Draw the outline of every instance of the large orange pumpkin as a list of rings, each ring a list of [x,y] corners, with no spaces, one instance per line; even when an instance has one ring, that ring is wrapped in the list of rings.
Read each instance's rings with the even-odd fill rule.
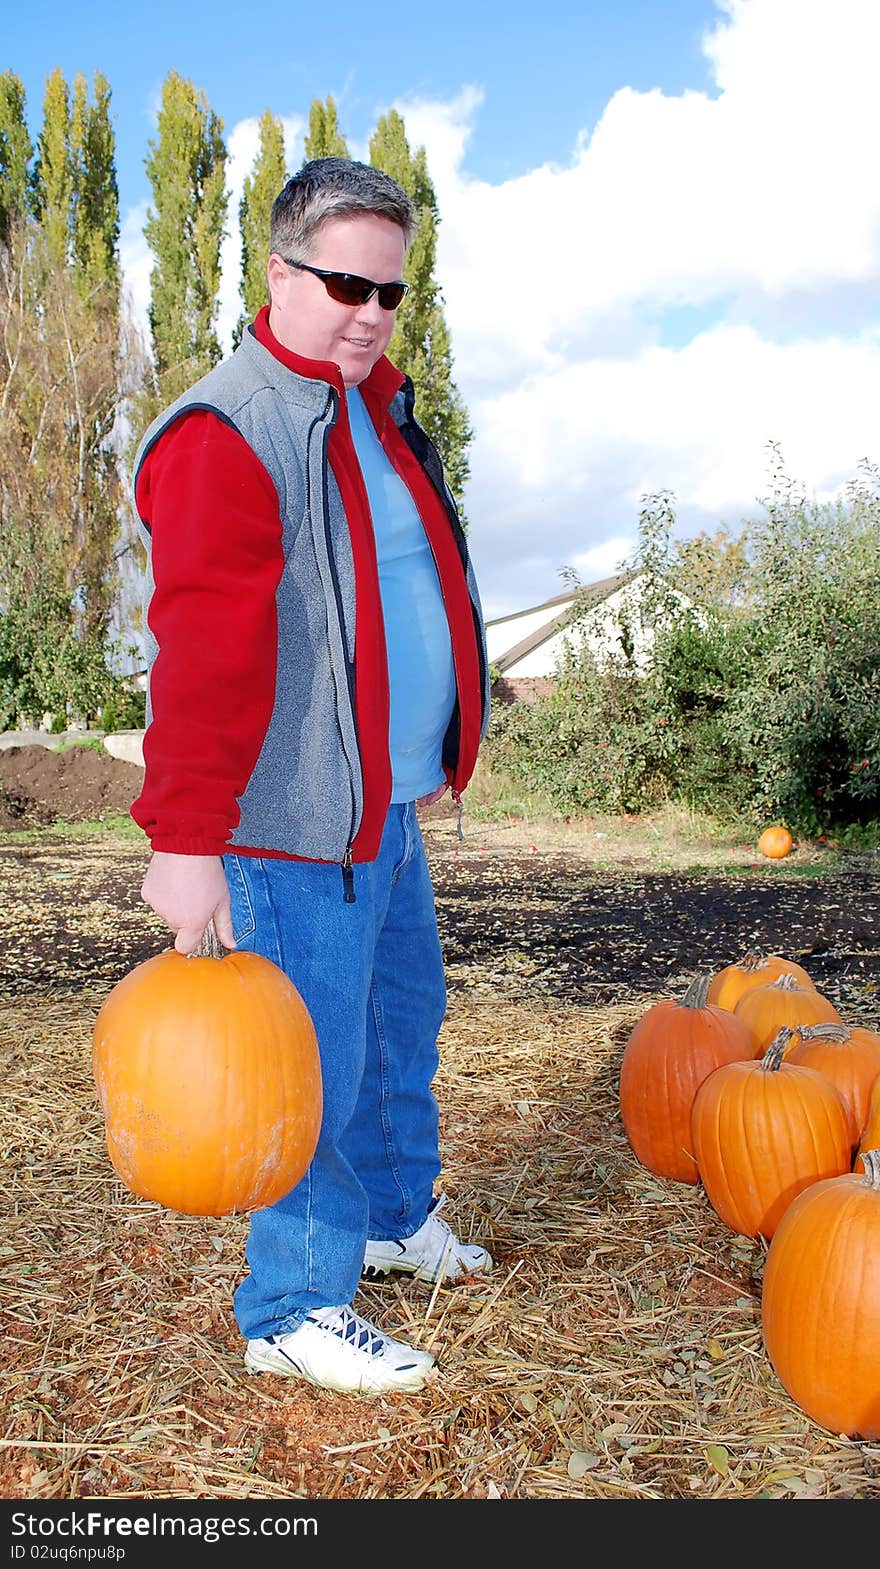
[[[792,974],[804,988],[813,988],[814,984],[807,971],[794,961],[775,954],[763,956],[750,951],[740,960],[726,966],[713,975],[709,987],[708,1000],[732,1011],[743,994],[754,987],[774,981],[782,974]]]
[[[880,1148],[880,1079],[877,1079],[872,1088],[865,1125],[859,1143],[853,1167],[856,1172],[865,1170],[864,1157],[866,1151]]]
[[[767,1252],[762,1285],[762,1325],[765,1348],[782,1386],[807,1415],[834,1434],[876,1442],[880,1437],[880,1148],[864,1152],[865,1172],[842,1174],[814,1184],[794,1199],[781,1220]]]
[[[800,1025],[829,1022],[842,1023],[840,1015],[833,1003],[813,986],[801,986],[793,975],[783,973],[773,981],[764,983],[746,991],[735,1005],[734,1012],[751,1032],[755,1040],[755,1056],[762,1056],[783,1025],[796,1030]]]
[[[784,1053],[787,1061],[812,1067],[824,1075],[837,1088],[847,1109],[851,1140],[854,1147],[858,1144],[866,1124],[871,1092],[880,1075],[880,1035],[863,1027],[820,1023],[801,1027],[794,1033],[793,1040]]]
[[[790,831],[782,825],[776,824],[768,827],[760,836],[758,842],[759,852],[767,858],[776,859],[784,858],[792,851],[793,841]]]
[[[270,1205],[292,1190],[307,1170],[317,1145],[322,1113],[322,1085],[316,1033],[301,995],[280,968],[254,952],[231,951],[220,957],[185,957],[172,949],[135,967],[113,988],[98,1013],[93,1032],[93,1073],[104,1118],[108,1153],[118,1176],[134,1194],[187,1214],[219,1216]]]
[[[691,1137],[690,1114],[694,1096],[702,1080],[721,1063],[754,1056],[752,1038],[743,1024],[731,1013],[707,1002],[708,977],[698,976],[680,1000],[663,999],[649,1007],[635,1025],[624,1048],[619,1083],[619,1105],[628,1142],[642,1165],[656,1174],[678,1181],[695,1184],[699,1181]]]
[[[846,1111],[838,1091],[815,1070],[783,1061],[784,1040],[782,1031],[761,1059],[728,1063],[711,1073],[697,1090],[692,1110],[692,1134],[699,1174],[713,1209],[727,1226],[742,1235],[771,1237],[789,1204],[800,1191],[816,1181],[850,1171],[852,1155]]]

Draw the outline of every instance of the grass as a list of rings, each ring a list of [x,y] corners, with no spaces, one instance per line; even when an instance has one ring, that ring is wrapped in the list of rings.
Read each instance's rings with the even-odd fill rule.
[[[723,820],[681,803],[668,802],[641,814],[597,814],[589,816],[563,812],[544,796],[527,792],[503,769],[493,768],[483,752],[465,798],[466,820],[471,819],[471,832],[482,838],[504,835],[513,847],[517,836],[572,849],[580,849],[597,870],[615,870],[623,864],[643,865],[655,871],[673,870],[684,875],[750,875],[818,879],[835,874],[875,849],[870,826],[833,838],[795,838],[794,849],[783,861],[766,860],[756,848],[760,833],[767,824],[744,817]]]
[[[543,794],[528,791],[505,770],[491,767],[483,754],[478,759],[474,774],[467,790],[467,808],[475,817],[489,821],[509,818],[530,819],[536,818],[564,820],[565,815]]]
[[[56,744],[52,743],[50,749],[57,753],[61,753],[84,747],[102,754],[106,751],[102,738],[94,735],[87,735],[79,739],[61,740]]]
[[[126,813],[109,813],[102,818],[89,821],[72,821],[57,819],[52,825],[11,830],[0,830],[0,844],[37,844],[48,836],[65,839],[74,842],[102,837],[127,840],[143,840],[143,832]]]

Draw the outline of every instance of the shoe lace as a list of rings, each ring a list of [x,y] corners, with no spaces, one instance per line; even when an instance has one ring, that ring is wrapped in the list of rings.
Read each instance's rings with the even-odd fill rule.
[[[332,1313],[326,1312],[322,1313],[319,1321],[323,1327],[354,1349],[371,1357],[382,1356],[388,1338],[368,1322],[347,1307],[342,1307]]]
[[[433,1263],[447,1265],[452,1257],[457,1254],[458,1241],[447,1222],[439,1216],[438,1212],[447,1200],[445,1194],[438,1197],[429,1213],[428,1219],[430,1223],[430,1248]]]

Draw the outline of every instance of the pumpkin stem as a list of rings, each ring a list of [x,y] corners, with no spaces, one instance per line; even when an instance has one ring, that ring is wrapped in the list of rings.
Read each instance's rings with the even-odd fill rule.
[[[829,1021],[797,1026],[797,1032],[802,1040],[827,1040],[837,1043],[843,1043],[851,1038],[851,1032],[848,1026]]]
[[[697,1009],[704,1009],[707,1005],[707,996],[712,977],[707,974],[699,974],[694,977],[680,1001],[678,1006]]]
[[[865,1177],[868,1185],[872,1188],[880,1190],[880,1148],[860,1152],[860,1158],[863,1162],[865,1167]]]
[[[802,983],[798,977],[789,973],[784,973],[773,981],[769,983],[773,988],[786,991],[795,989],[802,990]]]
[[[786,1049],[795,1031],[787,1025],[782,1025],[777,1033],[761,1058],[761,1068],[767,1071],[777,1071],[782,1063]]]
[[[739,967],[743,970],[750,973],[759,969],[765,962],[762,956],[757,952],[749,951],[740,962]]]
[[[207,957],[215,959],[220,959],[224,957],[226,950],[220,942],[212,918],[207,925],[197,946],[188,957]]]

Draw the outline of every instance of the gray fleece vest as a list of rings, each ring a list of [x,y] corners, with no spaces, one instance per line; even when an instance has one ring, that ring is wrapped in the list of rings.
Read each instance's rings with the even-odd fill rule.
[[[337,415],[338,394],[327,382],[302,377],[283,365],[247,330],[237,350],[163,411],[144,434],[135,460],[134,484],[148,451],[181,413],[207,408],[238,430],[266,468],[276,488],[283,531],[283,569],[277,595],[277,672],[273,712],[255,768],[238,802],[241,814],[229,846],[272,851],[313,859],[342,862],[358,830],[363,808],[363,783],[353,703],[355,580],[349,531],[338,486],[327,458],[327,441]],[[488,721],[488,669],[477,586],[468,559],[466,575],[482,644],[484,732]],[[402,426],[407,416],[405,388],[392,401],[390,415]],[[148,632],[147,662],[150,669],[158,648]],[[141,534],[150,557],[151,535],[141,522]]]

